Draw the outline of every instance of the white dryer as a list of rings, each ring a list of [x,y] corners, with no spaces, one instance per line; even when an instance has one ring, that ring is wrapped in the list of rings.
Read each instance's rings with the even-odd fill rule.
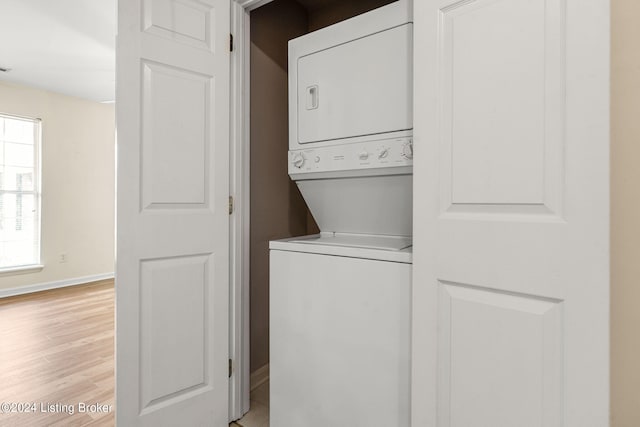
[[[270,242],[270,420],[273,427],[328,427],[345,425],[368,427],[409,427],[411,242],[412,224],[412,25],[410,1],[402,0],[290,41],[289,46],[289,175],[295,180],[321,231],[320,235]]]

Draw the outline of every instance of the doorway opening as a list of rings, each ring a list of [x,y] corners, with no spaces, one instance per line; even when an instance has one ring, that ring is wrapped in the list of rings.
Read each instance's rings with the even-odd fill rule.
[[[245,85],[251,89],[246,108],[250,118],[247,128],[250,136],[243,142],[250,146],[249,180],[250,193],[249,226],[249,269],[248,292],[250,303],[245,307],[249,314],[249,326],[244,328],[245,342],[249,341],[250,354],[245,369],[249,375],[245,384],[251,391],[251,403],[246,401],[241,413],[251,410],[240,422],[245,427],[264,424],[268,420],[269,354],[269,241],[318,233],[319,229],[296,185],[288,176],[289,125],[288,120],[288,41],[295,38],[393,2],[392,0],[361,0],[346,2],[331,0],[274,0],[249,12],[250,36],[244,45],[248,51],[245,55],[249,71],[245,76]]]
[[[115,66],[116,0],[93,2],[74,0],[55,5],[49,2],[10,0],[3,2],[0,17],[1,58],[0,75],[0,163],[0,322],[4,327],[0,335],[0,402],[9,402],[0,415],[1,425],[85,425],[91,422],[112,425],[115,419],[114,370],[115,110]],[[100,412],[87,413],[85,404],[96,406],[100,404]]]

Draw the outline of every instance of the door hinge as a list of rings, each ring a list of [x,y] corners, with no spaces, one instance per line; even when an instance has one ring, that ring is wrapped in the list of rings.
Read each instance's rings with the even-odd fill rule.
[[[229,359],[229,366],[228,377],[231,378],[233,370],[233,363],[232,359]]]
[[[230,216],[233,212],[234,210],[234,201],[233,196],[229,196],[229,202],[228,206],[229,214]]]
[[[234,35],[230,34],[230,38],[229,49],[230,52],[233,52],[234,49],[233,36]]]

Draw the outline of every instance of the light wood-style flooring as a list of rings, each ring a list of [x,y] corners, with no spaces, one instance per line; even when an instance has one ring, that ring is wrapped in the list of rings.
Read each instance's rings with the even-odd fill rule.
[[[113,426],[115,413],[114,390],[114,284],[112,279],[84,285],[0,299],[0,403],[35,403],[35,413],[0,413],[0,426]],[[80,403],[111,405],[111,410],[106,413],[82,413],[78,412]]]
[[[114,376],[114,280],[105,280],[88,284],[0,299],[0,427],[35,427],[46,426],[75,427],[89,426],[110,427],[115,425]],[[252,410],[241,421],[245,427],[268,427],[268,382],[251,393]],[[91,405],[97,404],[110,406],[109,412],[79,412],[80,403]],[[2,403],[14,405],[8,413],[2,410]]]
[[[269,427],[269,381],[265,382],[250,392],[250,411],[241,419],[230,425],[233,427]]]

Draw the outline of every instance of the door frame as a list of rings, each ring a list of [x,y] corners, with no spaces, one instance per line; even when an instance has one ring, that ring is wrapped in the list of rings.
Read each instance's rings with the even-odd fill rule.
[[[234,200],[234,211],[230,218],[230,284],[229,357],[233,362],[233,372],[229,381],[229,420],[237,420],[249,411],[250,397],[250,165],[250,12],[274,0],[231,0],[231,35],[233,39],[233,51],[230,67],[230,194]]]

